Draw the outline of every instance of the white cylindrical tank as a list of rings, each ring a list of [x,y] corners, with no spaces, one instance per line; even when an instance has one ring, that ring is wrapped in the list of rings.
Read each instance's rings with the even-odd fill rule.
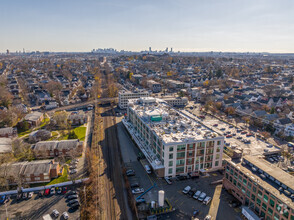
[[[161,189],[158,193],[158,203],[160,207],[164,206],[164,191],[162,190]]]
[[[151,201],[151,208],[155,208],[155,201]]]

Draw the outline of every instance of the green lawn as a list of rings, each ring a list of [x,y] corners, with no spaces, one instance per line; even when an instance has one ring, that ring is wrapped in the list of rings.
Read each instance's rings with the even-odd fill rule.
[[[47,184],[45,185],[50,185],[64,182],[68,181],[68,171],[67,167],[64,167],[64,171],[62,175],[62,176],[59,177],[53,180]]]
[[[86,127],[78,127],[74,129],[74,131],[78,137],[78,139],[80,139],[82,141],[86,140],[85,139],[86,131]]]

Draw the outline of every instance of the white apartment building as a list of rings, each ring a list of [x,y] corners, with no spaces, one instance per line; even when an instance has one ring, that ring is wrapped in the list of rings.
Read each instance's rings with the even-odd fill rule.
[[[129,101],[127,112],[127,117],[123,119],[123,123],[131,135],[138,146],[144,154],[158,177],[169,176],[173,177],[177,175],[195,172],[208,172],[222,168],[222,158],[224,142],[224,137],[185,115],[181,112],[171,107],[163,100],[150,97],[144,97],[139,99]]]
[[[133,99],[137,99],[143,97],[148,97],[149,95],[148,91],[144,90],[139,90],[131,91],[121,90],[120,92],[119,90],[118,96],[119,100],[118,104],[119,108],[124,109],[126,109],[128,105],[128,100]]]

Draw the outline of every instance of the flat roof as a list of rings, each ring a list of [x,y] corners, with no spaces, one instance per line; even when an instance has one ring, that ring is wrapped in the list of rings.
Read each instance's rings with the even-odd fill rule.
[[[173,145],[181,143],[185,143],[186,144],[195,142],[200,140],[213,139],[218,138],[223,139],[223,136],[221,136],[217,133],[193,119],[185,115],[181,112],[169,106],[164,100],[156,98],[146,97],[145,98],[133,99],[129,101],[130,107],[145,124],[166,144]]]
[[[279,192],[278,187],[278,185],[268,178],[264,179],[263,179],[257,174],[261,174],[257,171],[253,171],[249,165],[245,165],[240,161],[236,162],[231,160],[231,158],[225,159],[231,164],[238,170],[239,170],[248,177],[252,181],[259,185],[263,188],[268,191],[277,198],[292,208],[294,208],[294,205],[291,199],[284,194]],[[260,158],[255,157],[255,160],[260,160]],[[280,177],[283,171],[285,173],[284,171],[280,170]]]
[[[251,163],[255,166],[262,170],[282,183],[287,186],[293,189],[294,191],[294,176],[293,176],[288,173],[277,167],[273,164],[269,163],[263,159],[256,157],[244,156],[243,158],[250,162]]]

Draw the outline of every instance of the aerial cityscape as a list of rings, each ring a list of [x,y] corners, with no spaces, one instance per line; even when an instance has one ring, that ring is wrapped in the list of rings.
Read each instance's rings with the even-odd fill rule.
[[[130,0],[124,1],[57,1],[39,2],[31,0],[24,2],[19,0],[3,2],[0,17],[3,22],[0,50],[0,219],[13,220],[92,219],[112,220],[155,219],[174,220],[188,219],[197,220],[294,220],[294,40],[293,17],[294,2],[287,0],[277,2],[272,0],[237,2],[232,0],[216,1],[160,1],[140,2]]]

